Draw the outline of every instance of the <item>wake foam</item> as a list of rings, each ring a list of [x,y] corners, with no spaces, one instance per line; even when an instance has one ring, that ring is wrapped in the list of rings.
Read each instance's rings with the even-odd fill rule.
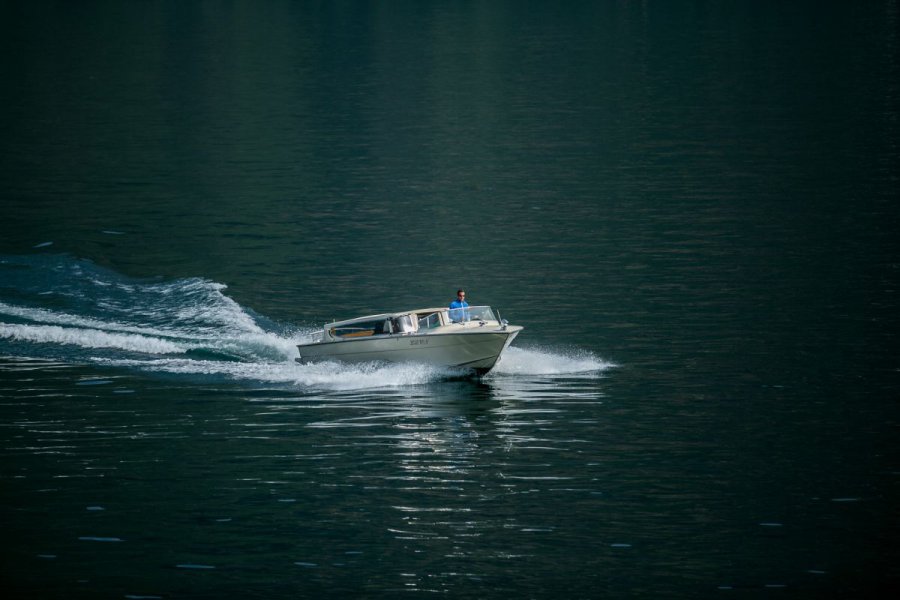
[[[0,354],[15,356],[25,355],[69,363],[88,362],[162,374],[315,389],[352,390],[412,386],[467,376],[468,372],[417,364],[393,364],[379,363],[349,364],[334,363],[300,364],[294,360],[298,355],[296,344],[319,334],[317,330],[278,324],[251,312],[226,295],[224,284],[196,278],[162,282],[130,279],[91,264],[64,256],[0,257],[0,294],[12,294],[0,299]],[[488,378],[536,376],[592,377],[613,365],[587,352],[561,352],[551,349],[509,347]]]
[[[490,374],[495,375],[541,375],[545,376],[564,375],[573,375],[599,373],[616,365],[603,360],[586,351],[574,351],[567,353],[544,349],[522,348],[511,346],[506,350]]]
[[[22,307],[0,302],[0,317],[8,315],[26,323],[0,323],[0,337],[12,340],[46,344],[60,344],[85,348],[104,348],[149,354],[179,354],[194,352],[224,355],[234,360],[288,358],[296,355],[295,340],[290,336],[265,331],[256,325],[235,328],[231,323],[218,329],[206,322],[202,328],[192,327],[188,328],[139,326],[35,308]],[[214,310],[208,310],[209,315],[220,317]],[[193,319],[198,313],[192,310]]]
[[[468,376],[471,372],[416,363],[384,363],[378,362],[351,364],[332,362],[310,363],[301,364],[291,360],[284,362],[237,362],[214,360],[196,360],[189,358],[163,358],[143,360],[128,360],[95,358],[97,362],[113,366],[139,369],[143,371],[230,380],[258,384],[344,391],[415,386]],[[613,365],[590,355],[568,356],[544,350],[538,351],[510,347],[488,377],[521,376],[547,376],[592,377]]]
[[[106,364],[153,372],[205,377],[224,378],[235,381],[338,391],[407,387],[472,376],[470,371],[439,367],[418,363],[387,363],[377,362],[350,364],[336,362],[298,363],[292,359],[286,362],[235,362],[181,358],[162,358],[147,360],[97,360]],[[614,366],[588,353],[566,355],[547,350],[532,350],[509,347],[487,380],[498,377],[517,376],[538,376],[595,377],[601,372]]]
[[[124,360],[95,359],[101,363],[113,366],[135,368],[146,371],[218,379],[225,378],[233,381],[267,385],[346,391],[369,389],[407,387],[435,382],[459,375],[458,371],[413,363],[398,364],[376,363],[347,364],[330,362],[303,364],[293,362],[245,362],[205,361],[186,359]]]
[[[160,339],[133,334],[118,334],[95,330],[88,330],[79,328],[41,325],[18,325],[0,324],[0,338],[5,338],[30,342],[74,345],[84,348],[111,348],[142,353],[163,354],[183,353],[185,349],[174,343]]]

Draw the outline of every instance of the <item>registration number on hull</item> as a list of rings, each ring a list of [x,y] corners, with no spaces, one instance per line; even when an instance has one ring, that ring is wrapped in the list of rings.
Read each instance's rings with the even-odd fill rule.
[[[429,341],[427,338],[421,338],[419,339],[411,339],[410,342],[410,346],[428,345]]]

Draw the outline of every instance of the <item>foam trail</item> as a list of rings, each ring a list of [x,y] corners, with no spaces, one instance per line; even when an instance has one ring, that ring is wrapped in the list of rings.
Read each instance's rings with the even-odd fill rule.
[[[57,326],[0,324],[0,338],[7,338],[22,341],[74,345],[86,348],[112,348],[130,351],[158,354],[164,354],[183,353],[188,349],[161,339],[132,334],[114,334],[96,330],[89,330],[77,328],[66,328]]]
[[[259,326],[221,327],[218,331],[209,324],[200,331],[196,328],[184,329],[139,326],[51,311],[46,309],[21,307],[0,302],[0,315],[5,315],[32,322],[24,325],[0,323],[0,337],[22,341],[75,345],[86,348],[118,348],[123,350],[159,354],[181,353],[191,350],[205,350],[224,353],[236,358],[248,355],[254,357],[280,357],[286,359],[296,354],[295,343],[292,339],[264,331]],[[215,315],[214,309],[208,309],[211,315]]]
[[[97,319],[81,317],[63,312],[57,312],[40,308],[23,307],[0,302],[0,314],[6,315],[43,324],[54,324],[89,329],[124,332],[161,337],[177,334],[177,330],[173,329],[133,326],[113,321],[108,321]]]
[[[311,364],[299,364],[295,362],[247,362],[205,361],[186,358],[165,358],[149,360],[115,360],[96,358],[97,362],[114,366],[138,368],[144,371],[195,376],[225,377],[232,380],[306,388],[344,391],[365,389],[392,388],[426,384],[453,376],[459,376],[459,372],[427,365],[411,363],[397,364],[375,363],[345,364],[326,362]]]
[[[504,353],[491,373],[495,375],[560,375],[593,374],[617,366],[601,359],[588,352],[580,351],[569,354],[560,354],[556,352],[541,349],[523,348],[511,346]]]

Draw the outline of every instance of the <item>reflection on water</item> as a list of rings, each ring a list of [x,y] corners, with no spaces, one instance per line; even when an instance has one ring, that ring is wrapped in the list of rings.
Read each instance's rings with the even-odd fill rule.
[[[623,371],[596,371],[526,375],[500,372],[492,377],[440,379],[414,385],[382,385],[361,390],[300,388],[262,379],[192,379],[190,374],[161,374],[150,370],[7,357],[0,364],[2,485],[0,501],[18,514],[6,531],[16,545],[22,580],[46,591],[40,582],[91,579],[130,595],[189,596],[225,592],[238,575],[243,585],[274,596],[298,589],[320,594],[391,594],[414,590],[482,596],[493,593],[548,595],[567,582],[573,595],[586,596],[613,571],[622,578],[618,591],[639,587],[645,561],[677,565],[685,580],[702,591],[748,579],[760,587],[798,580],[804,585],[827,571],[828,556],[778,533],[844,520],[873,500],[851,488],[803,500],[809,516],[799,518],[747,502],[730,479],[720,480],[721,464],[739,460],[711,431],[695,427],[713,415],[647,398],[641,406],[626,406],[606,390]],[[710,548],[734,546],[739,537],[742,551],[791,553],[778,570],[756,564],[716,577]],[[577,561],[546,561],[555,547],[579,552]],[[527,349],[510,355],[533,359]],[[764,467],[750,460],[748,471]]]
[[[464,581],[478,589],[497,578],[488,566],[491,561],[536,560],[543,537],[561,527],[542,516],[546,494],[591,498],[597,487],[558,456],[577,452],[586,442],[560,419],[579,421],[600,401],[599,373],[531,376],[502,374],[484,379],[458,377],[415,385],[382,385],[366,390],[291,388],[266,380],[195,383],[194,390],[145,370],[88,367],[31,359],[6,358],[0,365],[0,390],[9,419],[0,441],[8,469],[2,499],[5,505],[42,507],[30,517],[28,513],[10,535],[19,536],[45,511],[52,511],[56,525],[25,544],[26,551],[61,565],[85,543],[129,577],[154,579],[154,568],[232,573],[251,555],[261,578],[293,579],[292,569],[301,568],[322,585],[342,587],[342,569],[353,568],[359,580],[373,579],[391,590],[454,590]],[[165,583],[157,575],[150,591],[160,594],[190,591],[192,583],[178,578]],[[114,556],[103,550],[107,545],[127,548]],[[139,520],[132,506],[136,495],[142,497]],[[93,559],[66,568],[90,570]],[[175,484],[181,492],[175,496],[165,491]]]

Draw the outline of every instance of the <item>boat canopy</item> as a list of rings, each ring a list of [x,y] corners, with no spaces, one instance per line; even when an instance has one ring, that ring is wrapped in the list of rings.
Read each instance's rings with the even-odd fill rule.
[[[457,323],[498,321],[493,311],[489,306],[472,306],[453,310],[445,307],[421,309],[396,313],[386,313],[333,322],[325,325],[323,335],[323,341],[359,338],[380,335],[409,334]]]

